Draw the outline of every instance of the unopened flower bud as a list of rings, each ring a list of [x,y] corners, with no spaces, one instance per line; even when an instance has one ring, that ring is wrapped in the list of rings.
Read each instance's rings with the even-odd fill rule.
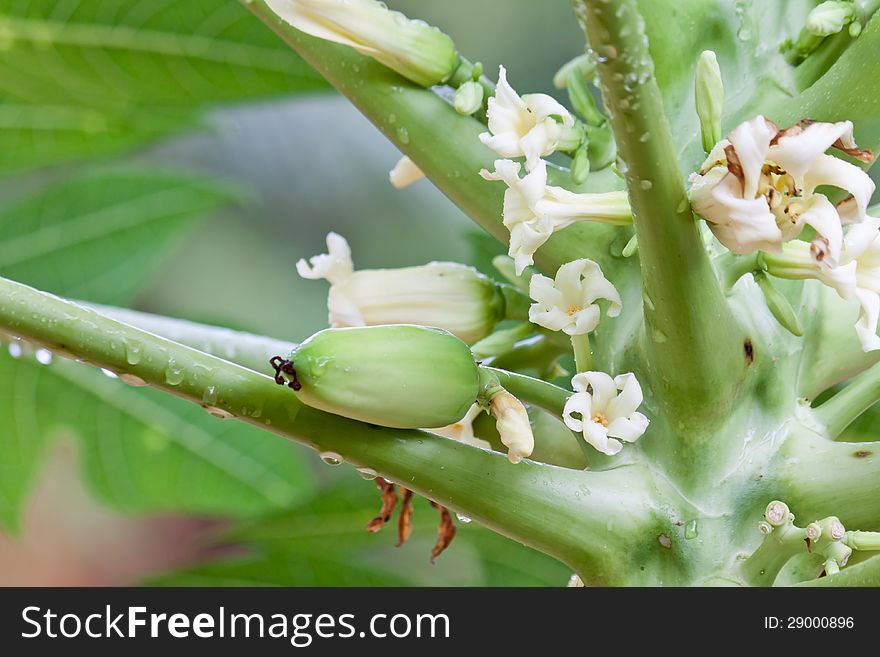
[[[459,114],[466,115],[470,115],[478,111],[482,106],[484,93],[483,88],[478,82],[472,81],[466,81],[456,91],[453,98],[453,104],[455,109]]]
[[[695,81],[695,98],[696,110],[700,123],[703,149],[708,153],[721,138],[721,120],[724,102],[724,89],[720,70],[715,53],[709,49],[701,53],[697,63]]]
[[[570,78],[570,74],[575,73],[581,80],[592,80],[595,76],[596,63],[586,52],[574,58],[565,64],[554,74],[553,81],[554,86],[558,89],[565,89],[568,85]]]
[[[594,97],[589,89],[585,80],[580,76],[578,72],[573,70],[569,74],[569,78],[567,84],[567,89],[571,105],[580,116],[590,125],[601,125],[605,120],[604,115],[599,111]]]
[[[854,10],[852,2],[846,2],[835,0],[829,0],[818,5],[808,15],[805,26],[807,31],[813,35],[820,37],[825,37],[839,32],[854,18]]]
[[[571,170],[572,179],[574,183],[579,185],[585,182],[590,170],[590,163],[587,144],[582,144],[577,150],[572,161]]]
[[[322,330],[295,348],[280,370],[293,377],[298,398],[306,405],[338,415],[380,426],[401,428],[440,427],[455,423],[465,417],[480,392],[479,370],[467,345],[445,330],[417,326],[395,325]]]
[[[501,442],[508,447],[508,458],[510,462],[516,464],[524,457],[530,456],[534,448],[534,438],[527,412],[524,405],[515,396],[503,389],[491,399],[489,406],[491,415],[496,418],[496,427],[500,435]]]
[[[796,336],[803,336],[803,331],[798,318],[794,310],[789,302],[772,284],[763,272],[755,272],[754,278],[762,292],[767,306],[771,313],[781,326]]]
[[[456,71],[460,61],[452,40],[440,30],[421,21],[411,20],[399,12],[390,10],[382,3],[375,0],[265,0],[269,8],[290,25],[310,35],[351,47],[376,60],[417,84],[427,87],[444,82]]]

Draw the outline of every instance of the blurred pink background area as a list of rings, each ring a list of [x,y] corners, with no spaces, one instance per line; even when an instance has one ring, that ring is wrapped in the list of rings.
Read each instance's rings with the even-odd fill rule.
[[[0,532],[0,586],[116,586],[137,584],[146,577],[174,568],[200,562],[216,553],[213,538],[221,524],[217,521],[170,515],[124,516],[107,508],[94,499],[83,486],[77,464],[75,451],[71,444],[62,442],[55,445],[38,477],[18,535],[13,537]]]

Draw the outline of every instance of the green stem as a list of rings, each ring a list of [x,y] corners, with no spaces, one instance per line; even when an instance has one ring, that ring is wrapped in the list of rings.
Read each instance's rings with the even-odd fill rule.
[[[607,472],[587,473],[527,461],[513,467],[504,456],[415,430],[395,430],[366,425],[304,406],[290,389],[275,384],[272,378],[101,315],[92,310],[6,279],[0,279],[0,330],[107,369],[136,376],[152,386],[201,405],[210,396],[212,406],[241,420],[322,451],[336,452],[356,467],[369,467],[412,490],[474,518],[490,528],[558,558],[597,583],[621,583],[629,577],[628,553],[634,540],[649,537],[666,503],[659,499],[648,472],[636,465]],[[659,554],[653,566],[663,569]],[[590,495],[574,494],[588,488]]]
[[[877,491],[880,486],[880,442],[848,443],[830,441],[826,438],[803,428],[792,430],[776,455],[776,468],[780,489],[778,493],[797,513],[800,518],[809,519],[837,516],[844,525],[870,529],[880,528],[880,505],[877,500]]]
[[[880,532],[856,531],[848,531],[844,540],[845,543],[854,550],[869,551],[880,551]]]
[[[258,17],[343,94],[401,150],[421,168],[434,184],[478,224],[500,241],[507,244],[510,232],[501,224],[504,185],[485,181],[477,174],[482,168],[493,169],[496,155],[479,141],[478,136],[486,127],[477,119],[460,115],[443,99],[431,91],[414,85],[385,67],[347,47],[309,36],[280,21],[263,0],[241,0],[242,4]],[[553,236],[536,254],[537,265],[551,274],[562,264],[586,256],[596,261],[604,269],[613,267],[615,260],[608,249],[618,234],[614,227],[590,222],[579,222]],[[592,174],[579,191],[611,191],[620,187],[610,168]],[[568,171],[552,172],[553,184],[571,184]]]
[[[571,342],[574,353],[575,362],[578,373],[593,371],[594,367],[592,354],[589,337],[589,334],[571,335]]]
[[[741,569],[745,579],[751,586],[771,586],[781,570],[792,557],[807,551],[804,531],[793,525],[786,525],[775,529],[765,537],[761,544],[749,558],[742,562]]]
[[[496,375],[501,386],[522,401],[532,405],[540,407],[560,419],[562,418],[564,405],[572,393],[554,384],[524,375],[490,367],[482,367]]]
[[[726,415],[747,367],[743,352],[744,335],[733,317],[716,278],[688,202],[659,88],[653,74],[653,65],[644,28],[635,0],[572,0],[598,62],[598,75],[626,177],[639,247],[645,302],[651,384],[669,414],[696,429],[701,420],[714,420]],[[700,441],[701,431],[690,431],[690,441]]]
[[[92,308],[102,315],[173,341],[262,373],[270,373],[269,359],[276,355],[288,356],[296,344],[253,334],[140,312],[123,308],[86,304],[81,304]]]
[[[880,363],[876,365],[858,375],[839,392],[818,407],[814,409],[816,416],[825,427],[829,438],[834,439],[841,435],[846,428],[862,414],[880,400]]]

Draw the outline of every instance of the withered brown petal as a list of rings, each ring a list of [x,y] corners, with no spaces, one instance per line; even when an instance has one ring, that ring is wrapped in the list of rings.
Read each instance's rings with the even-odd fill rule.
[[[398,519],[398,541],[396,545],[399,548],[409,537],[412,530],[412,519],[413,515],[412,498],[413,494],[411,490],[401,487],[402,495],[402,504]]]
[[[727,168],[730,173],[738,179],[741,185],[743,193],[745,192],[745,187],[744,172],[739,158],[733,145],[729,144],[724,150],[727,161]]]
[[[441,520],[438,529],[438,536],[437,541],[431,552],[431,563],[434,564],[438,556],[451,544],[456,532],[456,528],[448,509],[431,500],[431,505],[439,511]]]
[[[378,486],[382,493],[382,506],[379,515],[368,522],[366,527],[367,531],[374,533],[379,531],[385,523],[389,520],[398,500],[394,484],[386,481],[381,477],[377,477],[376,480]]]

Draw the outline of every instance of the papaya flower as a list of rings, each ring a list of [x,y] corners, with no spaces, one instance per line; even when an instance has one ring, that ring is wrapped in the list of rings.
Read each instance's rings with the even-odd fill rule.
[[[385,4],[376,0],[265,0],[268,7],[284,21],[295,28],[312,36],[348,46],[374,59],[415,83],[427,87],[445,82],[458,68],[460,60],[451,38],[435,27],[418,20],[411,20],[399,12],[390,10]]]
[[[350,247],[342,236],[332,232],[327,235],[328,253],[312,257],[309,262],[302,258],[297,264],[297,272],[306,279],[327,279],[331,284],[328,296],[329,325],[335,328],[395,324],[412,324],[442,328],[452,333],[468,344],[472,344],[488,335],[509,310],[507,298],[493,281],[471,267],[451,262],[432,262],[425,265],[403,268],[354,270]]]
[[[621,299],[617,290],[604,276],[598,264],[588,259],[579,259],[559,267],[554,280],[537,273],[530,278],[530,296],[536,302],[529,308],[529,318],[531,322],[555,331],[562,331],[569,335],[579,335],[591,332],[597,327],[600,319],[600,309],[597,300],[604,299],[610,302],[607,312],[607,316],[614,317],[621,313]]]
[[[508,83],[505,68],[500,66],[495,96],[488,99],[487,115],[489,132],[479,134],[480,141],[504,158],[526,157],[526,168],[531,169],[541,157],[551,154],[559,147],[561,142],[578,137],[567,130],[573,128],[575,121],[567,109],[549,95],[537,93],[520,96]]]
[[[632,218],[626,192],[588,193],[575,193],[560,187],[549,185],[545,160],[540,160],[521,178],[522,165],[511,160],[501,159],[495,161],[495,171],[481,170],[480,175],[487,181],[503,181],[507,186],[503,202],[503,224],[510,230],[509,256],[514,259],[517,275],[534,262],[533,257],[536,250],[548,240],[553,233],[579,221],[592,221],[615,225],[631,224]]]
[[[812,243],[813,258],[834,266],[840,256],[843,238],[843,224],[862,222],[874,185],[867,174],[855,165],[825,153],[831,147],[867,163],[872,160],[872,152],[859,149],[854,141],[852,122],[826,123],[804,121],[782,130],[761,115],[741,124],[713,148],[699,173],[691,174],[689,196],[693,210],[707,221],[711,230],[723,245],[735,253],[742,254],[758,251],[779,251],[784,243],[799,237],[805,226],[811,226],[817,233]],[[837,187],[849,193],[849,197],[835,206],[825,195],[815,191],[822,186]]]
[[[614,378],[603,372],[590,371],[577,374],[572,379],[572,385],[575,392],[566,402],[563,412],[564,422],[571,430],[582,434],[586,442],[602,453],[613,456],[622,450],[622,441],[633,442],[643,435],[649,424],[649,419],[637,410],[643,400],[642,390],[635,376],[631,373],[620,375]]]

